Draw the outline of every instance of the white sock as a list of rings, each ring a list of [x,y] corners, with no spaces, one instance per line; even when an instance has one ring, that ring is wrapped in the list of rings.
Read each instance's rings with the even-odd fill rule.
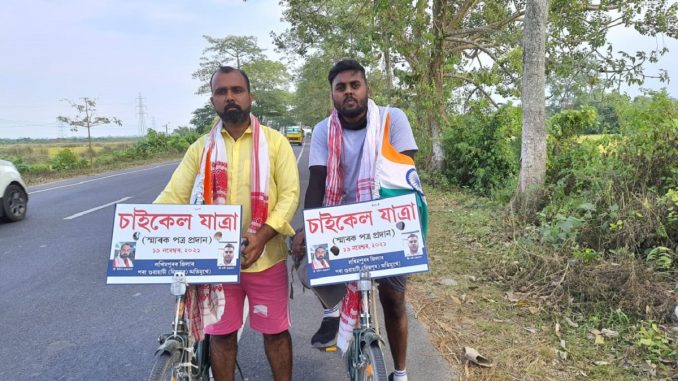
[[[405,369],[403,370],[395,370],[393,373],[394,376],[393,381],[407,381],[407,373]]]
[[[340,315],[340,310],[341,302],[331,308],[323,310],[323,318],[330,317],[339,317]]]

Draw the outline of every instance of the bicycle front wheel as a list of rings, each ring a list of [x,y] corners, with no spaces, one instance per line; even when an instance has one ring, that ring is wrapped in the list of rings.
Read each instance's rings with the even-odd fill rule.
[[[372,342],[363,344],[362,351],[363,355],[365,355],[365,361],[364,366],[359,369],[359,380],[364,381],[387,381],[387,375],[383,353],[381,348],[377,342]]]
[[[179,365],[181,361],[181,349],[176,349],[170,352],[162,351],[156,354],[153,367],[149,376],[148,381],[176,381],[177,379],[176,371],[177,365]]]

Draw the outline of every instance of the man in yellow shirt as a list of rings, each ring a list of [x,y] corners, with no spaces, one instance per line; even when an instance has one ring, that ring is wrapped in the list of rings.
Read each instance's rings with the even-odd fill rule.
[[[299,202],[299,176],[294,154],[288,141],[279,132],[259,124],[257,118],[250,114],[252,99],[249,80],[244,71],[230,67],[220,67],[213,75],[210,83],[212,92],[211,103],[221,119],[210,132],[191,145],[167,186],[154,203],[183,204],[242,204],[243,237],[249,242],[242,255],[240,284],[211,286],[209,296],[220,295],[226,306],[218,322],[204,326],[204,333],[210,334],[210,348],[211,366],[215,380],[233,380],[237,350],[237,331],[242,325],[244,297],[248,297],[250,309],[250,327],[263,334],[265,351],[275,381],[292,379],[292,344],[289,332],[288,283],[286,267],[287,248],[283,237],[293,235],[294,231],[290,224]],[[201,315],[189,310],[196,335],[200,338],[203,332]]]

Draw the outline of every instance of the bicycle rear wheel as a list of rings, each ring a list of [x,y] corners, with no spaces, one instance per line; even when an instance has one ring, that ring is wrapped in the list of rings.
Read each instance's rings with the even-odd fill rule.
[[[161,351],[156,354],[154,360],[154,364],[149,377],[147,381],[177,381],[177,376],[175,372],[176,365],[180,364],[182,355],[181,349],[176,349],[170,352]]]
[[[363,367],[358,370],[359,374],[359,380],[364,381],[387,381],[387,375],[383,353],[381,348],[376,340],[375,342],[367,343],[363,344],[362,353],[366,355],[364,367]]]

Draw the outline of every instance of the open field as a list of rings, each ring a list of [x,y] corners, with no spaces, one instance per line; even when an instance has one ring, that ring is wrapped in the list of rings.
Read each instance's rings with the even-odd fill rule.
[[[21,157],[22,162],[30,164],[46,163],[64,149],[69,149],[76,155],[87,159],[88,145],[87,141],[65,141],[61,142],[57,140],[49,142],[13,143],[0,143],[0,158],[5,159],[14,160]],[[113,140],[93,141],[92,147],[96,155],[114,151],[115,150],[123,150],[132,147],[137,139]]]
[[[33,185],[83,175],[91,175],[102,172],[176,159],[181,157],[183,153],[160,149],[159,152],[138,151],[139,138],[117,138],[115,139],[97,139],[93,141],[92,146],[94,153],[94,166],[90,165],[87,140],[69,141],[50,140],[42,141],[20,142],[12,142],[0,141],[0,159],[10,160],[18,167],[24,180],[29,185]]]

